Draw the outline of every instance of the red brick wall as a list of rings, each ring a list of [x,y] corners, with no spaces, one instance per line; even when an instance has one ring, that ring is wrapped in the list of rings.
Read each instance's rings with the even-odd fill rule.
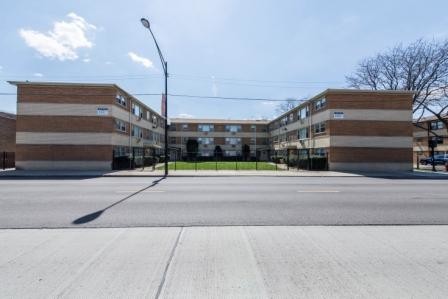
[[[12,118],[9,118],[0,116],[0,152],[15,152],[16,148],[16,120]]]

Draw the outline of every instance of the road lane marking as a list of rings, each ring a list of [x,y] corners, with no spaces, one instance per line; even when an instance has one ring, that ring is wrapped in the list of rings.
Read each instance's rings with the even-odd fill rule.
[[[139,193],[162,193],[166,191],[158,190],[152,190],[150,191],[143,191]],[[137,190],[129,191],[125,190],[121,190],[117,191],[114,192],[118,193],[134,193],[139,191]]]
[[[337,190],[299,190],[296,192],[301,193],[338,193],[341,191]]]

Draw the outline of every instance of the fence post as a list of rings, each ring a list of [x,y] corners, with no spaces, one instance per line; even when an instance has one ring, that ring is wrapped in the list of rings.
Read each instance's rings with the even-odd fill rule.
[[[311,164],[310,153],[310,149],[307,149],[307,163],[308,161],[307,166],[308,170],[311,170]]]
[[[195,158],[195,171],[197,171],[197,155]]]
[[[217,162],[217,158],[215,155],[215,170],[218,171]]]
[[[327,151],[326,154],[326,164],[325,168],[326,166],[326,171],[330,170],[329,169],[329,162],[328,158],[329,156]]]
[[[287,169],[289,172],[289,167],[290,159],[289,161],[290,155],[290,151],[291,150],[287,149]]]
[[[277,157],[277,151],[275,151],[275,165],[276,171],[278,171],[277,160],[278,162]]]
[[[174,169],[176,172],[177,168],[177,156],[175,156],[174,159],[175,160],[174,163],[175,161],[174,165]]]

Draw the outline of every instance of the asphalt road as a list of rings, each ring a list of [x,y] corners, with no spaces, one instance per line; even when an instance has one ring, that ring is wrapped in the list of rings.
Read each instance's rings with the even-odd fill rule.
[[[165,179],[149,178],[107,178],[46,180],[18,179],[0,180],[0,228],[114,227],[183,226],[269,225],[273,226],[302,225],[435,224],[448,224],[448,180],[409,180],[354,177],[170,177]]]

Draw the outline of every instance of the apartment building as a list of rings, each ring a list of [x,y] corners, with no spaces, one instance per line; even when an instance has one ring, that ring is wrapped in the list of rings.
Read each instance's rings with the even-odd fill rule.
[[[239,157],[243,156],[243,146],[247,146],[250,151],[250,156],[262,160],[267,160],[270,147],[268,143],[269,139],[269,134],[267,130],[268,120],[234,120],[212,119],[196,119],[172,118],[170,122],[169,140],[171,151],[178,158],[188,156],[187,144],[188,140],[195,140],[198,144],[198,156],[203,157],[212,157],[216,155],[215,150],[219,148],[223,157]]]
[[[0,110],[0,155],[4,152],[14,153],[16,146],[16,115],[10,113],[2,112]]]
[[[279,155],[291,154],[303,158],[307,156],[328,156],[328,165],[330,170],[341,171],[391,171],[412,170],[412,92],[402,91],[377,91],[334,89],[329,89],[306,101],[275,119],[268,124],[268,130],[270,134],[270,144],[274,152]]]
[[[431,150],[429,147],[429,140],[435,140],[437,145],[434,149],[435,154],[448,154],[448,130],[445,124],[434,116],[426,117],[414,122],[414,131],[413,129],[414,143],[413,149],[414,155],[414,163],[417,163],[417,159],[428,157],[431,155]],[[444,119],[448,119],[448,115],[446,115]]]
[[[412,92],[402,91],[377,91],[328,89],[271,121],[261,120],[187,119],[171,118],[169,137],[170,155],[172,159],[188,156],[187,144],[190,139],[198,143],[198,155],[202,157],[215,157],[218,148],[221,156],[227,158],[244,156],[249,151],[250,158],[269,161],[272,156],[286,156],[304,159],[317,156],[327,157],[329,170],[369,171],[412,170],[413,156]],[[17,87],[16,158],[16,169],[111,169],[117,159],[132,157],[137,166],[142,163],[143,157],[161,154],[163,150],[164,121],[161,116],[115,84],[56,83],[48,82],[9,82]],[[429,122],[430,127],[438,125]],[[438,150],[446,150],[441,146]],[[416,150],[424,152],[423,148]]]
[[[164,122],[161,116],[115,84],[56,83],[52,82],[8,82],[17,86],[16,169],[48,169],[111,170],[115,159],[122,157],[132,157],[136,164],[142,163],[143,156],[158,154],[163,147]]]

